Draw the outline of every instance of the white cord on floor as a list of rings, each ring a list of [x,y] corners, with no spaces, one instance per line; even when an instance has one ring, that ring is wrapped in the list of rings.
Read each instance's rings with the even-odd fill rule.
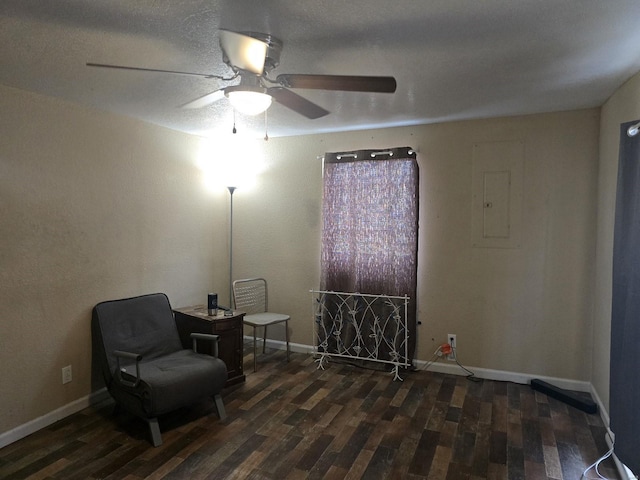
[[[599,471],[599,465],[613,454],[614,446],[614,438],[613,440],[607,431],[607,433],[611,440],[611,446],[610,450],[601,457],[595,462],[591,465],[585,469],[581,477],[583,479],[592,480],[588,477],[587,476],[587,472],[593,468],[598,476],[596,480],[602,479],[607,480],[607,478],[602,475]]]
[[[419,370],[425,371],[434,363],[437,361],[441,349],[440,345],[434,352],[430,360],[426,362],[426,364]]]
[[[470,370],[462,365],[457,358],[456,349],[452,347],[451,354],[456,364],[463,370],[467,373],[467,379],[475,381],[479,380],[475,377],[475,373]],[[442,356],[442,347],[447,345],[440,345],[434,352],[432,356],[420,370],[425,371]]]

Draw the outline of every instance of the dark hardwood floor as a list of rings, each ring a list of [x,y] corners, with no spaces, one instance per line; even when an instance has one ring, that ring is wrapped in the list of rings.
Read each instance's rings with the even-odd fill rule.
[[[421,371],[403,374],[405,382],[394,382],[390,374],[331,362],[326,370],[318,371],[311,355],[293,354],[288,365],[283,351],[272,351],[259,357],[258,373],[252,373],[252,355],[245,356],[247,383],[226,389],[223,395],[228,417],[220,423],[212,401],[174,413],[160,420],[164,444],[156,449],[149,442],[146,424],[124,412],[114,414],[110,400],[86,409],[0,450],[0,479],[225,479],[448,479],[579,479],[583,470],[607,451],[604,426],[598,414],[588,415],[523,385],[491,381],[471,381],[463,377]],[[608,478],[618,478],[612,460],[606,460],[599,471]]]

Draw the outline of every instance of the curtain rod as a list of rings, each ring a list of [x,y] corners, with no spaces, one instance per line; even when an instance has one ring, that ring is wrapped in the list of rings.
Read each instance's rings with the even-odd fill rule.
[[[374,159],[379,156],[386,156],[390,158],[395,157],[402,159],[407,155],[413,159],[418,151],[419,150],[408,147],[397,147],[393,148],[380,150],[362,150],[331,153],[325,153],[324,157],[318,157],[319,160],[321,158],[326,161],[328,156],[330,160],[332,158],[338,161],[349,159],[360,160],[365,160],[368,158]]]
[[[627,131],[627,133],[629,137],[633,137],[637,135],[639,133],[640,129],[640,122],[630,126]]]
[[[389,150],[387,151],[372,152],[371,154],[370,154],[372,158],[374,158],[379,155],[384,155],[393,156],[393,151]],[[411,154],[411,151],[409,151],[409,154]]]
[[[393,156],[394,152],[391,150],[387,150],[385,151],[381,151],[371,152],[370,155],[373,159],[377,156],[384,155]],[[343,158],[358,158],[358,155],[355,153],[343,153],[338,155],[335,157],[339,160]],[[408,152],[409,155],[412,155],[416,152],[412,149],[411,148]]]
[[[338,160],[344,158],[358,158],[357,154],[353,153],[345,153],[343,154],[337,155],[337,157],[336,157]]]

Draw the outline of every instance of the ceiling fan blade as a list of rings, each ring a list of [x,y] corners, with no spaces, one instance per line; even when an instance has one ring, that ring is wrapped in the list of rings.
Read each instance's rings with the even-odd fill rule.
[[[290,74],[281,74],[276,77],[276,82],[285,87],[292,88],[317,89],[328,90],[351,91],[367,92],[390,93],[395,92],[397,84],[394,77],[382,76],[360,76],[326,75]]]
[[[160,73],[166,73],[180,75],[195,76],[207,78],[220,78],[215,75],[198,73],[167,70],[155,69],[127,66],[106,64],[94,63],[89,62],[85,64],[90,67],[95,67],[127,70],[140,71]]]
[[[328,115],[330,112],[295,93],[281,87],[273,87],[266,90],[275,100],[275,101],[292,110],[310,119],[316,119]]]
[[[266,56],[268,47],[267,43],[246,35],[241,34],[227,30],[220,29],[220,45],[228,61],[233,67],[259,75],[263,73]]]
[[[205,107],[214,103],[220,100],[225,97],[224,93],[224,89],[221,89],[202,96],[183,105],[179,108],[192,109],[196,109]]]

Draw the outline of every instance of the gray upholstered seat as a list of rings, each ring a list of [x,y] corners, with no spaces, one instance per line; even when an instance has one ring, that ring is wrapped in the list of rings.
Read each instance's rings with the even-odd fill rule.
[[[153,443],[156,447],[162,443],[157,417],[182,407],[193,404],[208,397],[213,397],[221,420],[225,417],[224,407],[220,394],[227,379],[227,369],[223,361],[216,357],[197,353],[182,346],[168,298],[161,293],[99,303],[94,307],[92,318],[92,337],[94,352],[98,357],[105,383],[110,393],[119,405],[148,422]],[[200,339],[208,339],[217,343],[216,335],[192,334]]]

